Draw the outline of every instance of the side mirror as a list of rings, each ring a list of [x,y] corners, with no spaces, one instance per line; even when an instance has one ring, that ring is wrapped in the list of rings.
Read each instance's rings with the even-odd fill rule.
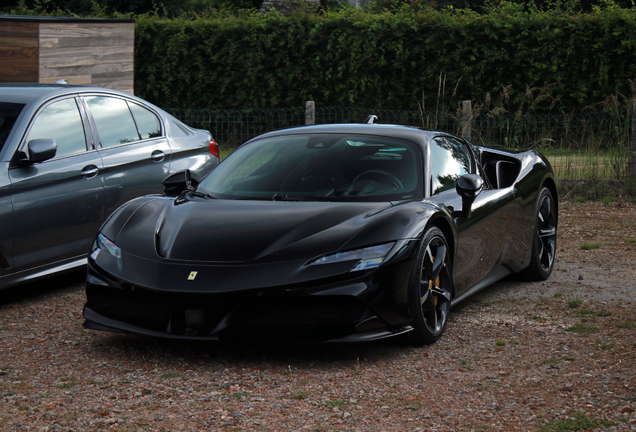
[[[171,197],[176,197],[182,192],[190,187],[191,183],[191,176],[190,171],[186,169],[186,170],[177,172],[172,174],[163,180],[162,183],[164,187],[164,195]]]
[[[469,218],[471,214],[471,207],[473,203],[482,190],[483,186],[483,180],[478,174],[465,174],[458,179],[456,186],[456,190],[462,199],[462,217]]]
[[[29,141],[27,144],[29,159],[23,158],[20,161],[21,165],[29,165],[47,160],[55,157],[57,149],[57,142],[53,139],[36,139]]]

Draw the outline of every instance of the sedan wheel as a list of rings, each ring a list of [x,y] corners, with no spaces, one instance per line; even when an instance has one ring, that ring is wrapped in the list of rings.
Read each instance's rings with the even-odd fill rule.
[[[530,280],[538,281],[547,279],[551,273],[553,267],[556,249],[557,225],[558,215],[557,206],[549,189],[543,188],[540,194],[537,207],[537,213],[531,261],[529,266],[523,271],[522,275]]]
[[[443,233],[438,228],[433,227],[426,232],[411,282],[410,303],[411,312],[413,317],[412,326],[414,330],[404,335],[407,342],[418,345],[434,343],[440,338],[445,329],[450,309],[452,287],[450,251]]]

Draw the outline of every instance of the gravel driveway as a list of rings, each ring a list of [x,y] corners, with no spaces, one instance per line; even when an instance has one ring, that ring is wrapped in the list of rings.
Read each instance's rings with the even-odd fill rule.
[[[0,292],[0,431],[225,431],[238,430],[273,431],[461,431],[636,430],[636,206],[623,204],[607,208],[597,203],[565,203],[561,208],[557,262],[552,277],[546,282],[530,283],[507,278],[453,309],[446,335],[435,345],[420,348],[406,347],[390,341],[360,344],[231,344],[211,342],[186,342],[82,330],[82,273]],[[601,247],[587,251],[581,249],[582,244],[599,242]]]

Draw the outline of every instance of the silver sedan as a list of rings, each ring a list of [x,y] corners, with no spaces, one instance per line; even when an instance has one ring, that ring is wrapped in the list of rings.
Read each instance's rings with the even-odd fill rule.
[[[154,105],[125,93],[107,89],[66,85],[0,84],[0,289],[58,272],[83,266],[95,235],[108,215],[123,203],[137,196],[162,192],[162,180],[173,172],[189,169],[195,179],[205,177],[219,162],[218,146],[208,131],[190,128]]]

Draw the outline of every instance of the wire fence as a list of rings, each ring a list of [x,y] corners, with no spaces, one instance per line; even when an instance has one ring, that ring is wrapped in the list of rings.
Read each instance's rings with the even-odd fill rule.
[[[533,148],[539,149],[550,158],[559,178],[578,179],[602,179],[621,180],[625,178],[630,150],[631,111],[627,109],[623,111],[603,112],[590,112],[570,114],[509,114],[475,113],[469,118],[470,140],[476,144],[514,150]],[[222,148],[233,148],[256,136],[269,131],[305,125],[307,113],[304,106],[274,109],[216,110],[170,109],[171,114],[190,126],[209,130]],[[315,124],[361,123],[371,114],[377,115],[379,123],[412,126],[460,135],[462,130],[462,112],[421,112],[417,110],[389,110],[348,107],[315,107]]]
[[[304,125],[305,121],[305,107],[293,107],[290,108],[230,110],[226,109],[208,110],[182,109],[172,109],[166,110],[171,114],[186,124],[192,127],[209,130],[220,146],[233,148],[254,137],[269,131]]]

